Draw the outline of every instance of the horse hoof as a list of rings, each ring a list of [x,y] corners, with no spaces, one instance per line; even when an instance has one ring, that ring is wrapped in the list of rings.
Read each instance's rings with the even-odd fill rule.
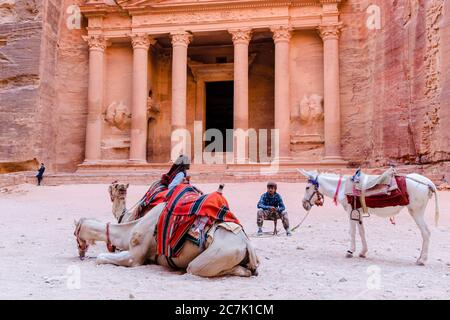
[[[425,266],[425,262],[421,261],[422,260],[417,260],[416,263],[416,265],[421,266]]]
[[[366,258],[366,254],[360,253],[359,256],[361,258]]]

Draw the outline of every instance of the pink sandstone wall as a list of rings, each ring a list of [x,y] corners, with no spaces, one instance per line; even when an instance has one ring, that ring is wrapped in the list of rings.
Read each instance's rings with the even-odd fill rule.
[[[421,164],[435,163],[450,160],[450,78],[450,2],[442,0],[416,1],[376,1],[352,0],[343,5],[341,17],[346,26],[343,32],[340,47],[341,53],[342,133],[343,154],[357,163],[365,163],[376,166],[390,163]],[[367,15],[364,10],[373,2],[381,7],[382,17],[382,30],[368,30],[365,26]]]
[[[22,161],[36,157],[42,160],[41,154],[37,154],[38,149],[42,147],[40,134],[42,123],[37,121],[40,85],[40,67],[42,38],[46,37],[47,43],[56,38],[52,30],[48,30],[51,34],[44,35],[43,20],[52,15],[40,1],[31,1],[27,2],[11,0],[0,4],[0,161]]]
[[[340,44],[342,135],[343,154],[355,165],[362,164],[377,166],[389,163],[432,164],[448,172],[450,157],[450,53],[450,2],[442,0],[422,0],[388,1],[348,0],[341,6],[341,18],[345,25]],[[0,6],[0,142],[0,160],[20,161],[36,157],[47,162],[52,171],[74,171],[83,160],[87,106],[88,53],[87,44],[80,38],[87,30],[70,30],[66,28],[67,6],[83,0],[63,0],[27,1],[10,0]],[[293,116],[298,101],[308,90],[307,85],[320,93],[320,41],[312,32],[296,32],[292,38],[291,58],[291,105]],[[156,122],[151,124],[149,130],[153,144],[148,157],[154,161],[165,161],[169,143],[171,94],[170,77],[170,57],[163,59],[158,58],[158,62],[153,62],[154,96],[161,109]],[[250,87],[250,104],[251,126],[271,128],[273,89],[269,73],[274,61],[261,55],[250,70],[250,82],[255,83],[259,74],[262,87]],[[382,12],[382,30],[368,30],[365,26],[367,6],[373,3],[380,5]],[[293,135],[302,131],[293,121]],[[129,83],[120,88],[126,97]],[[189,98],[188,108],[192,108],[192,98]],[[260,97],[262,91],[267,92],[267,97]],[[255,113],[268,116],[254,117]],[[119,151],[115,157],[124,157]],[[192,78],[188,86],[192,90]]]

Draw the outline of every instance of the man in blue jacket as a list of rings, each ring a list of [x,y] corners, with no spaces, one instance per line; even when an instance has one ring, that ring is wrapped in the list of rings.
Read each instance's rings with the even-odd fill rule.
[[[281,195],[276,192],[277,188],[277,184],[274,182],[269,182],[267,185],[267,192],[262,195],[257,205],[258,210],[257,215],[257,222],[258,230],[257,235],[262,235],[263,233],[262,228],[264,220],[270,220],[281,219],[284,227],[286,231],[287,236],[291,236],[291,233],[289,229],[289,222],[288,217]]]
[[[38,183],[38,186],[42,185],[41,184],[41,182],[43,178],[43,176],[45,169],[44,163],[41,163],[41,165],[39,169],[38,168],[38,173],[36,175]]]

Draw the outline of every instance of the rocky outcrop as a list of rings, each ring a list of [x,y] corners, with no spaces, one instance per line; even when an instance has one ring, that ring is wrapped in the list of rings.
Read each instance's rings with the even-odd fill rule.
[[[341,18],[344,24],[340,44],[342,140],[343,154],[352,164],[376,167],[392,164],[413,164],[437,175],[441,172],[449,172],[450,152],[450,53],[450,2],[443,0],[372,1],[366,0],[345,0],[341,6]],[[70,5],[81,4],[85,0],[0,0],[0,160],[19,161],[35,158],[46,163],[47,168],[58,172],[73,171],[84,158],[84,150],[87,108],[88,50],[81,36],[86,34],[86,20],[68,24]],[[374,3],[379,5],[381,14],[381,29],[369,29],[366,25],[368,17],[367,8]],[[160,118],[169,121],[170,100],[168,95],[162,101]],[[158,127],[154,134],[161,146],[152,151],[157,155],[169,142],[156,135],[161,131],[170,129]],[[252,95],[263,101],[265,113],[271,110],[271,99],[262,99],[259,93]],[[168,79],[161,79],[155,85],[169,89]],[[168,74],[170,63],[166,62],[162,68]],[[262,112],[256,108],[249,111],[255,115]],[[270,126],[270,123],[259,123],[258,127]]]
[[[450,65],[450,4],[443,0],[418,1],[414,0],[377,2],[381,9],[381,30],[371,30],[365,26],[368,15],[365,10],[374,2],[362,0],[353,0],[345,3],[342,7],[342,19],[346,27],[342,34],[340,46],[341,50],[342,136],[343,153],[356,165],[380,166],[390,164],[406,164],[427,165],[450,160],[450,137],[448,129],[450,125],[450,73],[446,72]]]

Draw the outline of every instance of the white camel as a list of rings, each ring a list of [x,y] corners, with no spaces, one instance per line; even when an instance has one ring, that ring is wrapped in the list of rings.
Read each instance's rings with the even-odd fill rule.
[[[413,173],[406,175],[406,181],[407,191],[409,195],[409,203],[406,207],[420,230],[423,240],[421,253],[416,263],[419,265],[425,265],[428,255],[430,231],[424,219],[424,213],[429,199],[435,194],[435,222],[437,227],[439,218],[438,200],[438,196],[436,187],[431,180],[421,175]],[[322,195],[332,198],[334,198],[338,185],[340,176],[336,174],[320,173],[313,171],[297,170],[302,174],[308,178],[304,197],[302,202],[304,209],[309,211],[314,204],[318,201]],[[351,219],[350,215],[352,210],[351,205],[347,203],[344,187],[338,189],[337,200],[344,208],[347,212],[350,222],[350,235],[351,239],[350,248],[347,252],[346,257],[351,258],[356,249],[355,237],[356,231],[356,226],[358,226],[360,236],[362,244],[362,249],[359,256],[365,259],[368,249],[363,221],[359,222]],[[382,208],[368,208],[369,214],[374,214],[383,217],[391,217],[396,215],[406,206],[394,206]],[[346,181],[352,176],[342,176],[340,185],[345,186]],[[312,181],[317,182],[318,186],[311,182]]]
[[[178,256],[171,258],[157,255],[157,244],[155,229],[159,217],[165,206],[164,202],[155,207],[143,217],[135,221],[118,224],[103,223],[93,219],[81,219],[75,223],[75,234],[77,241],[80,258],[84,258],[88,245],[100,241],[106,242],[108,248],[117,248],[123,251],[116,253],[101,253],[95,261],[99,264],[111,264],[129,267],[139,266],[149,262],[167,267],[184,269],[191,274],[206,277],[211,277],[229,275],[248,277],[252,275],[257,275],[257,269],[259,261],[248,237],[242,229],[237,232],[230,231],[224,227],[218,226],[213,233],[213,239],[211,243],[207,242],[205,248],[201,248],[187,240]]]

